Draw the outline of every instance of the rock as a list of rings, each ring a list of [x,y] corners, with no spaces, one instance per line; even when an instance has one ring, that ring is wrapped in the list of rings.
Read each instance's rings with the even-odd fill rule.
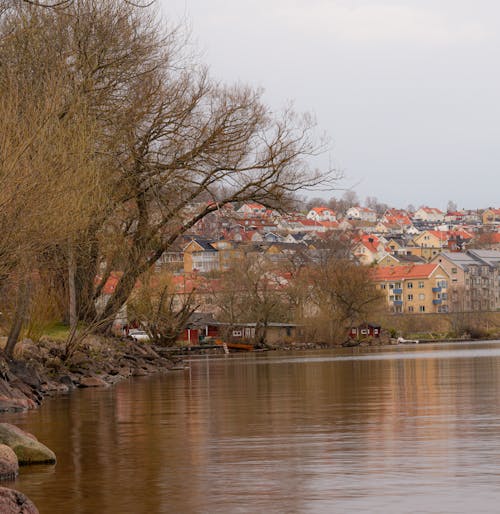
[[[132,371],[132,376],[136,377],[140,377],[147,376],[150,374],[148,372],[141,368],[137,368]]]
[[[69,387],[66,384],[58,382],[52,381],[47,381],[46,383],[42,385],[41,389],[44,393],[48,394],[55,393],[66,393],[69,391]]]
[[[68,375],[64,375],[59,378],[59,382],[69,388],[74,388],[75,386],[74,382],[70,376]]]
[[[108,385],[105,381],[100,378],[96,377],[84,377],[80,379],[79,386],[82,387],[108,387]]]
[[[21,492],[11,489],[0,487],[0,512],[3,514],[39,514],[38,510],[32,502]]]
[[[14,361],[9,364],[11,372],[20,380],[26,384],[34,388],[40,387],[41,382],[39,374],[33,367],[28,366],[25,362],[19,361]]]
[[[27,409],[23,406],[19,404],[17,400],[12,400],[8,398],[0,396],[0,412],[21,412]]]
[[[0,423],[0,443],[8,446],[14,451],[18,458],[19,464],[46,463],[56,463],[56,457],[54,452],[40,442],[32,435],[9,423]]]
[[[19,469],[18,459],[15,453],[9,446],[0,443],[0,480],[11,479],[15,478],[17,476]]]

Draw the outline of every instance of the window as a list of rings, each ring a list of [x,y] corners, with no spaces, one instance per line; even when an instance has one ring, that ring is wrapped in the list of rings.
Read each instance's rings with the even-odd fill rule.
[[[451,268],[451,272],[452,274],[456,274],[457,273],[457,269],[458,268],[455,267]]]
[[[385,290],[386,288],[386,284],[381,284],[380,287],[380,289]]]
[[[414,312],[414,308],[413,306],[409,306],[408,308],[408,312]]]
[[[413,284],[412,282],[408,282],[407,284],[407,288],[409,289],[413,288]]]
[[[420,293],[419,296],[419,300],[425,300],[425,295],[424,293]]]
[[[420,305],[419,308],[419,312],[425,312],[425,307],[424,305]]]
[[[412,301],[413,299],[413,294],[408,294],[407,297],[408,301]]]
[[[425,285],[423,281],[419,281],[418,283],[418,287],[421,289],[425,287]]]

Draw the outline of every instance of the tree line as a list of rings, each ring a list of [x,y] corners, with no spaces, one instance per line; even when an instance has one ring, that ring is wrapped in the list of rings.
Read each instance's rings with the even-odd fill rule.
[[[334,171],[311,169],[311,158],[325,150],[327,142],[317,131],[313,117],[285,107],[279,114],[262,102],[262,91],[243,85],[226,85],[213,80],[206,67],[198,59],[184,27],[162,22],[155,5],[141,6],[118,0],[79,0],[57,3],[50,9],[40,8],[39,2],[3,1],[0,5],[0,220],[3,236],[0,242],[0,287],[3,323],[10,333],[5,351],[11,356],[22,331],[38,309],[66,320],[71,326],[68,348],[87,330],[109,333],[114,317],[126,302],[138,281],[170,246],[204,216],[231,202],[257,201],[272,208],[285,209],[298,191],[333,185],[337,177]],[[96,308],[109,275],[119,269],[122,276],[105,304]]]

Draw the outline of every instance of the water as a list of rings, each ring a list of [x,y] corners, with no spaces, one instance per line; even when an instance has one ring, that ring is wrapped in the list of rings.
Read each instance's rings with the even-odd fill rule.
[[[48,401],[37,411],[0,417],[32,432],[58,454],[58,465],[21,468],[20,477],[10,485],[26,493],[44,514],[103,513],[107,514],[204,513],[464,513],[499,512],[500,495],[500,342],[489,343],[430,345],[292,353],[265,353],[193,359],[188,370],[151,378],[134,379],[105,390],[82,390]]]

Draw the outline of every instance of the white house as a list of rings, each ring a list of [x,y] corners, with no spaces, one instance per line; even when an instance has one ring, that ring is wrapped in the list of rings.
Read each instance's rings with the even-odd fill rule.
[[[263,216],[267,214],[267,208],[257,203],[245,203],[235,212],[242,214],[254,216]]]
[[[366,207],[356,206],[349,208],[346,212],[345,217],[348,219],[376,222],[377,218],[377,215],[375,211]]]
[[[440,210],[436,208],[428,207],[420,207],[415,213],[413,217],[414,220],[432,222],[443,222],[445,217],[445,213]]]
[[[327,207],[321,206],[319,207],[315,207],[310,210],[307,215],[307,218],[318,222],[325,221],[332,221],[330,222],[336,221],[336,213],[331,209]]]

